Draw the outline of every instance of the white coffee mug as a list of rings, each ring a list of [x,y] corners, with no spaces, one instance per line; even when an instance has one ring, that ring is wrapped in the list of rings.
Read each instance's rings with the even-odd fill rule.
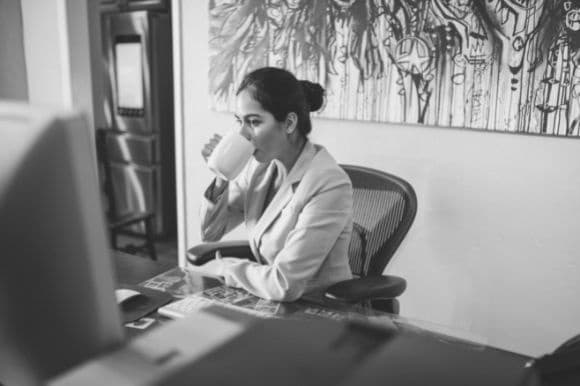
[[[253,154],[254,150],[252,143],[237,131],[232,131],[223,137],[211,154],[208,159],[208,166],[210,170],[220,177],[230,181],[236,178],[240,173]]]

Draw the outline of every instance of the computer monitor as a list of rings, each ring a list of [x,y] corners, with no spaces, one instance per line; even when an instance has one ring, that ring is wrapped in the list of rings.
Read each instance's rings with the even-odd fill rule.
[[[15,385],[40,383],[83,361],[117,346],[124,340],[120,313],[115,300],[113,270],[98,182],[94,141],[85,119],[81,115],[72,113],[58,114],[26,105],[0,101],[0,384]]]

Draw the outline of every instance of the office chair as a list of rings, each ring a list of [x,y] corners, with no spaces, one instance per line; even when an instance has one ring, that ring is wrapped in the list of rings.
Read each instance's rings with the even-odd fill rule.
[[[325,291],[324,296],[335,301],[350,303],[359,303],[371,308],[392,313],[399,313],[399,303],[396,298],[406,289],[406,282],[403,278],[391,275],[384,276],[383,271],[411,227],[417,211],[417,198],[414,190],[408,182],[399,177],[377,170],[359,166],[341,165],[351,179],[353,187],[353,230],[349,247],[349,262],[354,278],[334,284]],[[223,256],[234,256],[255,261],[247,241],[220,241],[197,245],[188,250],[188,259],[192,264],[200,265],[214,258],[215,251],[219,249]]]
[[[112,248],[121,251],[132,254],[142,251],[146,251],[152,260],[157,260],[156,250],[154,240],[154,233],[153,222],[155,217],[155,213],[151,211],[136,211],[128,213],[119,213],[117,207],[110,160],[107,149],[106,136],[108,130],[100,128],[96,130],[97,159],[100,166],[103,191],[106,202],[106,214]],[[136,245],[130,244],[121,248],[118,244],[118,235],[129,235],[133,237],[144,239],[143,245]],[[131,226],[143,224],[144,234],[135,233],[130,230]]]
[[[405,237],[413,222],[417,211],[417,198],[413,187],[406,181],[394,175],[366,167],[350,165],[341,165],[349,176],[353,186],[353,230],[349,247],[349,261],[352,273],[355,278],[334,284],[326,290],[325,297],[351,303],[365,303],[375,309],[398,314],[400,304],[396,298],[406,289],[406,282],[403,278],[392,275],[383,276],[383,271]]]

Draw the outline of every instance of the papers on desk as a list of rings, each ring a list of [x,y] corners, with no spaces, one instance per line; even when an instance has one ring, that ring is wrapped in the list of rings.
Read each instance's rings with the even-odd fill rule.
[[[182,298],[193,296],[198,298],[198,309],[211,305],[216,305],[236,310],[264,318],[323,319],[331,319],[341,321],[357,321],[386,329],[399,328],[426,335],[435,334],[441,340],[457,343],[461,343],[472,348],[481,349],[489,343],[484,337],[456,327],[449,327],[435,323],[417,319],[388,314],[362,307],[352,306],[348,308],[339,309],[332,307],[327,307],[313,298],[306,296],[294,303],[270,301],[251,294],[244,290],[225,286],[215,278],[203,277],[184,268],[177,267],[139,284],[142,286],[166,292],[177,298]]]
[[[210,306],[219,306],[250,314],[257,317],[264,318],[275,317],[280,309],[280,303],[258,298],[242,290],[225,286],[218,286],[189,296],[160,308],[157,312],[171,318],[181,318],[201,310]]]

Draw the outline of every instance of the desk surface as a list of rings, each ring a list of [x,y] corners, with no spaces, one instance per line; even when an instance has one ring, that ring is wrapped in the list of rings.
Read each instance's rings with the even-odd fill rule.
[[[242,309],[261,312],[266,316],[285,318],[328,318],[337,320],[350,319],[368,320],[372,319],[374,323],[381,323],[380,319],[387,321],[396,316],[379,312],[355,305],[350,305],[328,299],[323,298],[321,294],[313,294],[296,302],[288,303],[277,302],[261,299],[242,290],[232,289],[219,292],[210,298],[221,297],[225,303],[234,304]],[[115,260],[117,282],[119,286],[126,285],[139,285],[149,289],[167,292],[176,298],[180,298],[205,291],[216,290],[223,286],[216,279],[202,276],[196,273],[176,267],[166,270],[156,262],[138,256],[134,256],[122,253],[116,253]],[[156,315],[149,315],[162,324],[168,319]],[[140,331],[128,330],[130,337],[137,335]],[[477,337],[468,336],[465,338],[477,341]],[[225,294],[228,299],[224,299]]]
[[[218,307],[205,310],[178,321],[173,321],[129,341],[126,347],[90,362],[57,380],[56,384],[165,384],[170,385],[193,384],[247,384],[266,385],[315,384],[366,385],[383,384],[388,380],[388,385],[533,385],[537,382],[524,367],[527,357],[489,347],[467,335],[432,324],[354,307],[335,307],[314,297],[265,309],[275,310],[272,319],[250,318],[245,314]],[[200,277],[176,268],[151,280],[140,281],[145,285],[171,292],[178,297],[220,285],[216,280]],[[140,266],[131,272],[132,285],[159,268],[145,260],[131,260],[129,256],[122,256],[117,265]],[[244,305],[252,308],[256,304],[248,301]],[[121,274],[118,280],[128,279]]]
[[[157,275],[174,267],[172,266],[164,265],[157,261],[154,261],[146,257],[138,256],[129,254],[119,251],[114,251],[113,255],[115,271],[117,282],[126,284],[135,285],[147,279]]]

